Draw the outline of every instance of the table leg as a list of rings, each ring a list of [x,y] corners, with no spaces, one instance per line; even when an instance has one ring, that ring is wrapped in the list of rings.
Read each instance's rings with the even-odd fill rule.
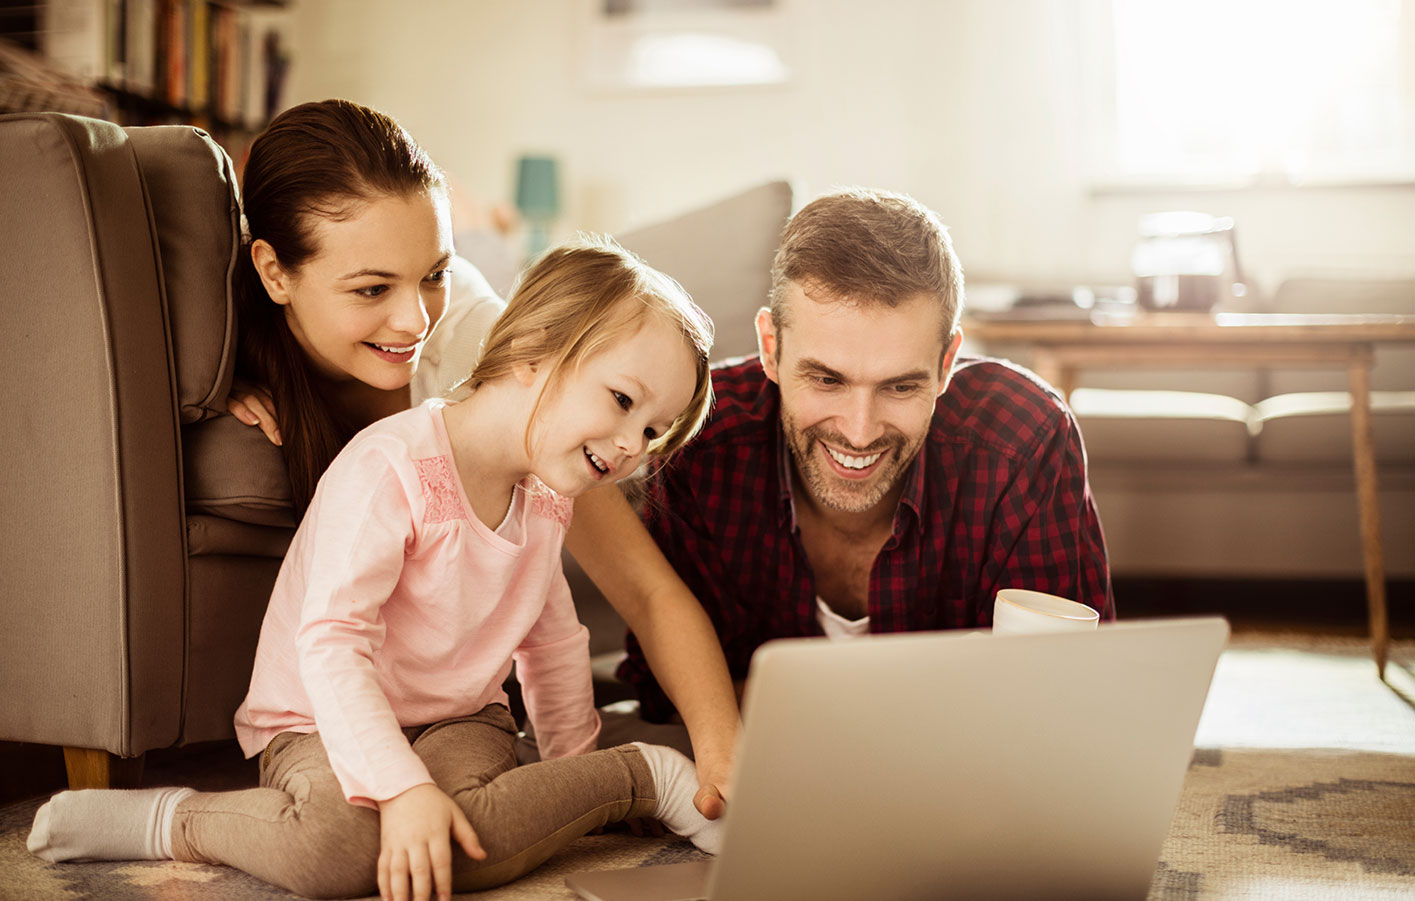
[[[1389,641],[1378,486],[1372,431],[1370,400],[1370,361],[1368,357],[1351,361],[1348,372],[1352,400],[1351,415],[1353,454],[1368,603],[1369,626],[1373,653],[1379,675],[1383,680]]]

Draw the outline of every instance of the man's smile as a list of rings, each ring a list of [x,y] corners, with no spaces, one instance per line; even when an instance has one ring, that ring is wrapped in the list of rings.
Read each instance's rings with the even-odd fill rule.
[[[821,444],[829,458],[835,465],[835,469],[844,471],[843,475],[848,478],[859,478],[869,474],[884,455],[884,450],[865,455],[856,455],[844,453],[822,442]]]

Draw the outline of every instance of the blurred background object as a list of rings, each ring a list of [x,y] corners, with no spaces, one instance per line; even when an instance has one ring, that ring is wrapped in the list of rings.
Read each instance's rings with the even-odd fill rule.
[[[517,160],[516,205],[527,226],[526,259],[531,260],[539,256],[548,246],[550,227],[561,212],[558,170],[558,165],[554,157],[545,156],[523,155]]]
[[[1132,267],[1137,279],[1137,299],[1141,306],[1154,310],[1209,311],[1236,297],[1248,294],[1237,257],[1233,219],[1190,211],[1173,211],[1143,215],[1139,221],[1140,240],[1132,254]]]

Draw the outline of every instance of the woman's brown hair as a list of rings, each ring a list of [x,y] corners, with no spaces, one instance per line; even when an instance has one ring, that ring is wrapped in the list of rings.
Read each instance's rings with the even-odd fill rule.
[[[270,244],[283,270],[296,272],[319,253],[314,231],[318,218],[344,219],[362,203],[380,197],[399,197],[447,190],[444,176],[423,150],[396,121],[382,113],[348,101],[338,99],[301,104],[277,116],[251,146],[242,181],[242,204],[247,230],[237,274],[235,295],[238,326],[236,378],[269,391],[273,402],[296,510],[302,513],[311,500],[320,475],[362,424],[335,409],[326,380],[316,372],[286,323],[284,308],[271,300],[255,270],[249,244],[258,239]]]

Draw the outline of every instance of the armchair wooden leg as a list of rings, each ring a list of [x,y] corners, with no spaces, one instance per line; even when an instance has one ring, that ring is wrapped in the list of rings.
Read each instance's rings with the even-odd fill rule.
[[[70,790],[97,788],[135,788],[140,787],[144,760],[143,754],[133,758],[123,758],[103,750],[64,747],[64,755]]]

